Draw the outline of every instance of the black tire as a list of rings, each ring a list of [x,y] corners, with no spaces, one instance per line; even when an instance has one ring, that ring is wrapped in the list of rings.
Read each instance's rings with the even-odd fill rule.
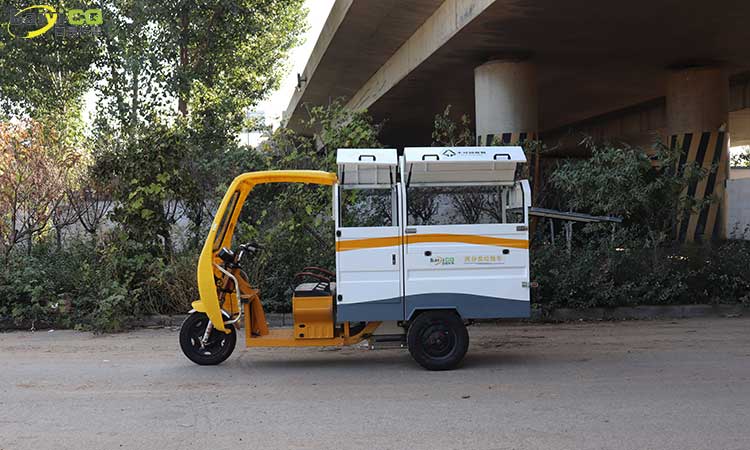
[[[181,348],[186,357],[195,363],[201,365],[216,365],[226,360],[232,353],[236,344],[237,332],[234,326],[229,326],[230,333],[228,334],[217,330],[213,330],[205,347],[201,348],[201,340],[209,322],[207,315],[203,313],[192,313],[186,318],[181,327],[179,340]]]
[[[450,370],[459,366],[467,351],[469,342],[468,332],[461,318],[453,311],[434,310],[424,312],[418,315],[409,326],[407,334],[407,343],[409,351],[416,362],[426,369],[431,370]]]

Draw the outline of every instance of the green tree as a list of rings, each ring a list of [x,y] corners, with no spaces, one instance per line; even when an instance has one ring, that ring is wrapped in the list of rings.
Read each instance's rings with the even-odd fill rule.
[[[466,114],[462,115],[457,123],[451,116],[451,105],[448,105],[441,114],[436,114],[434,119],[432,135],[432,146],[473,146],[475,141],[470,119]]]
[[[99,134],[109,134],[116,138],[125,140],[137,137],[139,130],[156,121],[162,121],[174,115],[173,99],[170,95],[169,81],[175,66],[174,50],[165,44],[164,33],[161,29],[162,25],[155,20],[157,6],[164,4],[137,0],[109,0],[104,3],[105,15],[105,24],[100,40],[101,62],[96,68],[98,102],[97,106],[96,129]]]
[[[154,135],[149,129],[156,123],[171,123],[180,136],[183,160],[180,165],[182,184],[179,200],[192,223],[195,237],[210,218],[210,205],[217,195],[216,188],[238,173],[238,169],[257,166],[256,162],[237,165],[240,155],[249,153],[236,143],[236,136],[245,124],[245,111],[277,87],[285,68],[283,61],[288,51],[297,43],[304,26],[303,0],[283,1],[221,1],[217,0],[152,2],[141,0],[109,0],[106,5],[112,19],[103,36],[105,62],[101,76],[108,81],[100,86],[102,101],[97,123],[97,133],[101,141],[115,142],[110,148],[121,151],[120,159],[139,156],[116,142],[140,140],[144,135]],[[150,151],[157,151],[164,147],[156,146]],[[141,176],[134,179],[143,180],[148,178]]]
[[[731,166],[736,167],[750,167],[750,146],[742,146],[740,150],[736,151],[732,156],[731,161]]]
[[[92,35],[78,36],[56,36],[53,30],[33,39],[13,38],[7,31],[8,19],[6,11],[16,11],[29,6],[28,2],[11,0],[0,4],[0,26],[0,120],[14,116],[19,117],[29,117],[38,121],[45,120],[60,124],[80,116],[82,95],[92,86],[94,78],[93,66],[98,62],[99,48],[97,37]],[[83,6],[84,2],[75,0],[65,3],[65,7],[72,8]]]
[[[679,218],[709,206],[712,198],[697,200],[687,195],[687,187],[708,176],[709,172],[690,162],[678,168],[680,152],[657,143],[655,154],[650,155],[641,149],[623,144],[604,143],[598,144],[588,137],[583,143],[591,150],[591,158],[584,160],[573,160],[563,163],[551,176],[552,185],[559,191],[561,204],[557,207],[598,215],[616,215],[624,218],[628,227],[641,229],[651,240],[650,245],[656,245],[669,239]]]
[[[183,165],[190,152],[183,128],[157,123],[137,139],[114,151],[100,155],[96,165],[97,178],[112,186],[116,206],[114,210],[113,219],[122,226],[130,239],[148,245],[156,255],[161,253],[172,254],[172,227],[179,217],[179,200],[188,188],[188,183]]]

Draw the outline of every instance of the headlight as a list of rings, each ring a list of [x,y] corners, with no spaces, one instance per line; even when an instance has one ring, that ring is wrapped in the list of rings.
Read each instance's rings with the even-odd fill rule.
[[[219,252],[217,256],[225,262],[225,263],[230,264],[234,263],[235,259],[235,253],[230,250],[224,247]]]

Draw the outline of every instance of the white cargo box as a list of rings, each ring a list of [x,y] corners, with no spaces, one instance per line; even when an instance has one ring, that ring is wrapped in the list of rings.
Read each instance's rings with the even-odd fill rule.
[[[341,185],[389,185],[396,182],[397,156],[397,149],[337,149],[338,180]]]
[[[526,163],[526,158],[522,148],[515,146],[492,146],[488,147],[422,147],[404,148],[404,160],[403,177],[411,184],[470,183],[498,183],[514,181],[517,163]]]

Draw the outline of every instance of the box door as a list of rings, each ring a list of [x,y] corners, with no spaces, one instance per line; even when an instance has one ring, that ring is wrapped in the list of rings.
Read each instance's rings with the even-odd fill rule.
[[[456,309],[463,318],[527,317],[530,311],[529,296],[528,206],[529,196],[528,183],[524,182],[502,185],[454,186],[412,185],[402,193],[405,199],[402,206],[402,214],[405,218],[404,235],[404,307],[406,320],[419,309]]]
[[[337,321],[362,321],[403,320],[401,270],[402,265],[401,240],[398,213],[397,185],[371,186],[367,187],[355,186],[336,186],[334,202],[336,214]]]

